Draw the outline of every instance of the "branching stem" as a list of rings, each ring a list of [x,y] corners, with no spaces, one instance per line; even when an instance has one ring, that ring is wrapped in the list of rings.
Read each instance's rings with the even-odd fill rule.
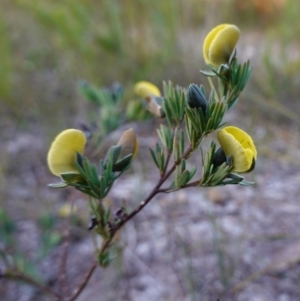
[[[16,280],[23,281],[34,286],[39,289],[45,293],[46,293],[53,296],[55,301],[60,301],[60,299],[57,293],[56,294],[53,290],[37,281],[33,278],[29,276],[18,271],[16,271],[8,270],[7,272],[1,275],[1,277],[2,277],[9,280]]]

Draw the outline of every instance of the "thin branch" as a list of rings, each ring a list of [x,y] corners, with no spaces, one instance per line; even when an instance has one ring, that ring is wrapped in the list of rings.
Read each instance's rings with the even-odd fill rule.
[[[114,229],[110,238],[105,240],[100,250],[99,254],[103,254],[109,247],[114,237],[119,229],[127,222],[131,219],[138,213],[152,200],[154,196],[160,192],[159,188],[161,187],[163,183],[167,180],[174,171],[176,167],[176,165],[180,164],[181,159],[186,158],[193,150],[190,145],[185,153],[179,161],[174,163],[168,172],[165,172],[165,175],[161,178],[153,189],[145,200],[141,202],[139,206],[130,213],[126,218],[116,225]],[[84,277],[81,283],[76,287],[71,296],[67,301],[71,301],[75,300],[87,284],[95,269],[98,263],[94,262]]]
[[[70,297],[66,299],[68,300],[66,301],[72,301],[76,299],[85,287],[90,279],[94,271],[97,266],[97,263],[95,262],[94,261],[85,275],[83,279],[79,284],[73,291]]]
[[[201,183],[202,179],[198,179],[200,180],[197,180],[193,182],[187,184],[179,187],[177,188],[173,188],[177,190],[179,189],[181,190],[186,188],[195,187],[199,185]],[[166,193],[171,191],[174,189],[167,188],[162,188],[158,190],[157,193]]]
[[[156,194],[160,193],[160,189],[159,189],[162,185],[170,176],[174,171],[176,167],[176,165],[180,164],[181,160],[182,159],[186,158],[192,151],[193,150],[191,146],[190,145],[184,154],[178,162],[175,162],[168,172],[162,177],[153,189],[145,200],[141,202],[139,206],[132,211],[126,218],[116,225],[116,226],[112,234],[111,238],[105,241],[100,251],[100,254],[103,254],[109,246],[114,236],[119,229],[127,222],[143,209],[153,198]]]
[[[46,293],[53,296],[54,297],[56,301],[59,301],[60,299],[59,295],[53,291],[53,290],[46,286],[45,286],[37,281],[33,278],[27,275],[21,273],[17,271],[8,270],[3,274],[0,275],[0,277],[2,277],[9,280],[16,280],[23,281],[34,286],[39,289],[45,293]]]
[[[60,264],[60,273],[59,278],[60,288],[60,292],[65,298],[69,292],[69,291],[67,275],[66,269],[67,271],[67,261],[69,244],[70,234],[71,227],[70,226],[71,218],[74,206],[74,200],[72,200],[70,212],[69,216],[67,218],[66,225],[63,237],[64,241],[63,246],[63,252]]]

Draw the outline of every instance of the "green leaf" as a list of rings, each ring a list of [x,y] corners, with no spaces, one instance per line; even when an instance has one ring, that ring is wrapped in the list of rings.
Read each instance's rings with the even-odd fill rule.
[[[154,162],[159,169],[159,166],[157,158],[155,153],[153,149],[149,148],[150,153]]]
[[[180,176],[177,182],[177,185],[175,186],[179,187],[183,186],[188,182],[190,178],[190,173],[188,172],[190,171],[184,170],[182,174]]]
[[[197,169],[195,166],[193,167],[192,168],[189,172],[189,178],[188,182],[193,178],[197,170]]]
[[[172,133],[171,129],[165,126],[166,125],[161,125],[160,129],[157,130],[158,134],[159,137],[164,147],[171,152],[172,150],[172,143],[173,145],[172,137]]]
[[[172,83],[170,81],[168,84],[164,83],[164,112],[165,110],[167,120],[170,126],[173,128],[180,125],[184,117],[184,110],[186,105],[184,89],[179,87],[174,88]]]

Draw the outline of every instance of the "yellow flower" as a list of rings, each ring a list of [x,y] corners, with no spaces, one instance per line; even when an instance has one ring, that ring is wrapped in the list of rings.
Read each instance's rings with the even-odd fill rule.
[[[226,156],[232,156],[233,172],[244,173],[250,172],[254,168],[257,155],[257,151],[252,139],[247,133],[240,129],[236,127],[232,126],[227,126],[220,130],[219,130],[217,135],[220,144]]]
[[[85,147],[86,142],[86,138],[83,132],[79,130],[73,129],[67,129],[60,133],[55,139],[52,143],[47,157],[48,166],[53,175],[59,176],[62,173],[70,172],[75,173],[79,173],[74,164],[74,162],[76,159],[76,152],[83,154]]]
[[[205,62],[217,68],[219,65],[228,63],[229,59],[233,52],[240,35],[240,31],[238,27],[234,25],[230,24],[221,24],[212,29],[205,38],[203,46],[203,54]]]
[[[139,143],[137,139],[136,135],[133,129],[131,128],[127,130],[123,132],[123,133],[117,144],[118,146],[121,145],[122,147],[119,157],[121,159],[125,157],[130,154],[133,154],[132,158],[133,160],[136,156],[138,152],[139,147]]]
[[[153,84],[149,82],[145,81],[139,81],[141,82],[137,82],[134,86],[134,93],[139,96],[143,98],[145,98],[151,96],[155,96],[160,97],[161,95],[161,94],[158,88]]]

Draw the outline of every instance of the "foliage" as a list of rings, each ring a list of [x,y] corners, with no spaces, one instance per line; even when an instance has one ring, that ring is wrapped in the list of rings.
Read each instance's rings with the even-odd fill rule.
[[[236,57],[235,43],[237,42],[236,33],[240,31],[236,26],[227,24],[216,27],[212,32],[228,26],[235,31],[221,30],[218,34],[218,43],[211,43],[208,52],[221,53],[225,50],[226,54],[221,56],[221,60],[208,61],[208,71],[201,72],[208,77],[212,89],[207,100],[205,88],[192,83],[187,89],[177,86],[173,86],[172,82],[164,83],[163,97],[157,87],[150,83],[143,81],[136,84],[134,89],[141,98],[146,100],[148,109],[154,116],[166,119],[166,123],[161,125],[157,132],[159,140],[155,149],[149,149],[152,159],[159,172],[158,182],[149,194],[132,212],[126,212],[126,206],[119,209],[117,214],[112,214],[108,195],[112,188],[119,185],[116,182],[130,167],[139,149],[139,144],[135,131],[131,128],[123,132],[117,144],[111,146],[99,164],[92,163],[88,157],[84,155],[88,134],[80,130],[72,129],[64,130],[54,140],[49,150],[47,160],[50,171],[61,179],[61,183],[49,184],[54,188],[73,187],[88,196],[90,209],[93,215],[89,229],[101,238],[101,245],[95,248],[96,259],[91,269],[91,274],[97,265],[107,268],[112,260],[111,250],[114,238],[124,225],[137,214],[159,193],[170,193],[174,191],[191,187],[204,187],[235,184],[248,185],[254,184],[247,181],[238,173],[248,173],[254,169],[257,156],[256,148],[250,136],[238,127],[228,126],[218,130],[224,125],[223,118],[226,113],[237,101],[249,78],[251,68],[249,63],[239,64]],[[98,88],[82,81],[80,88],[82,95],[99,108],[99,129],[97,144],[101,142],[103,137],[121,125],[126,120],[126,114],[122,108],[123,90],[121,85],[116,83],[110,88]],[[60,239],[59,235],[51,231],[55,221],[49,216],[43,216],[39,222],[43,233],[41,250],[38,256],[44,256]],[[16,253],[14,267],[7,266],[6,277],[23,275],[30,266]],[[220,149],[216,150],[216,143],[212,141],[209,150],[205,153],[202,148],[202,140],[217,130]],[[70,301],[75,299],[84,287],[90,277],[85,277],[82,284],[69,297],[61,296]],[[13,223],[3,213],[4,233],[14,231]],[[188,168],[189,157],[198,150],[200,163]],[[29,276],[24,278],[39,286],[34,269]],[[234,45],[228,49],[226,39],[232,40],[230,34],[234,34]],[[194,180],[198,169],[202,169],[201,177]],[[204,56],[208,55],[205,49],[210,32],[204,43]],[[217,79],[218,89],[214,87],[213,79]],[[51,290],[51,294],[57,297],[57,293]],[[10,236],[4,236],[8,242]],[[49,292],[48,288],[42,287],[45,291]],[[171,178],[171,184],[166,183]],[[5,251],[2,252],[5,260]]]

